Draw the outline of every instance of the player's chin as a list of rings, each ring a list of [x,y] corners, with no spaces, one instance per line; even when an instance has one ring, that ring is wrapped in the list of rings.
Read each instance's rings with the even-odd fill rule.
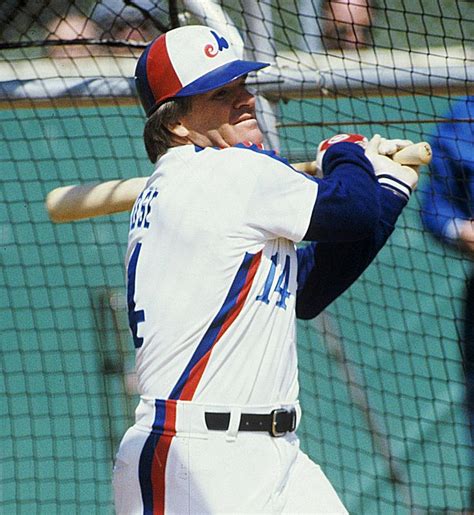
[[[263,141],[263,135],[255,119],[249,119],[239,123],[234,126],[235,133],[239,142],[245,141],[249,141],[255,144],[261,144]]]

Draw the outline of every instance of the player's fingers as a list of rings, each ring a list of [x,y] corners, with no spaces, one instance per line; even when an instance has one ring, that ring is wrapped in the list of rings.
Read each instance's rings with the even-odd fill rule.
[[[383,138],[379,146],[379,153],[383,155],[392,155],[398,151],[414,143],[410,140],[394,139],[387,139]]]
[[[214,146],[220,148],[227,148],[231,146],[226,140],[226,135],[222,136],[217,130],[212,130],[207,133],[208,137],[211,142],[213,147]],[[227,136],[230,137],[230,134]]]
[[[381,141],[381,137],[379,134],[375,134],[368,142],[366,147],[365,152],[368,156],[373,155],[379,154],[378,149]]]

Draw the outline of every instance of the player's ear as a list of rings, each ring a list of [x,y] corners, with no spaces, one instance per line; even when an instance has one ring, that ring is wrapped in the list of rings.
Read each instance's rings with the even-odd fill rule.
[[[185,125],[180,121],[167,125],[167,128],[170,133],[180,138],[187,138],[189,135],[189,131]]]

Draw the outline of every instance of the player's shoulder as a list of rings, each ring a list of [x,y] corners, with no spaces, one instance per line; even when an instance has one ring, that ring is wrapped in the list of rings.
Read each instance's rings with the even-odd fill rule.
[[[269,150],[260,145],[249,142],[244,142],[222,149],[215,147],[201,147],[195,146],[195,152],[210,162],[218,163],[227,169],[238,168],[241,172],[244,168],[249,169],[282,168],[293,169],[287,159],[281,156],[274,150]]]
[[[268,150],[259,145],[248,143],[241,143],[234,146],[221,149],[217,147],[202,147],[195,145],[183,145],[169,150],[160,160],[156,171],[162,177],[168,175],[168,171],[173,171],[173,180],[177,180],[190,175],[202,178],[208,176],[213,179],[218,175],[229,180],[242,182],[249,181],[249,187],[260,177],[264,180],[275,180],[275,175],[287,176],[289,172],[300,173],[291,166],[287,159],[281,156],[274,150]],[[176,170],[180,171],[177,175]]]
[[[288,160],[280,155],[276,150],[270,149],[265,149],[263,145],[259,144],[255,144],[250,142],[244,142],[233,146],[229,150],[240,153],[240,155],[244,156],[250,159],[264,160],[270,162],[274,162],[280,163],[286,166],[292,168]]]

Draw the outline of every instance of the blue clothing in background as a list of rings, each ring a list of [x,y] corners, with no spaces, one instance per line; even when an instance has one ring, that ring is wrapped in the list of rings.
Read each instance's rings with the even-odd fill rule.
[[[453,105],[447,117],[452,121],[439,123],[431,142],[433,153],[430,181],[427,189],[421,193],[422,209],[421,215],[424,227],[445,243],[457,245],[457,228],[459,221],[474,219],[474,95],[460,99]],[[474,468],[474,268],[466,282],[464,310],[462,317],[463,325],[461,335],[461,342],[466,382],[466,406],[473,444],[472,463]],[[471,486],[471,508],[474,509],[474,486]]]
[[[469,219],[474,218],[474,96],[468,96],[454,103],[448,115],[453,121],[438,124],[435,132],[430,143],[433,151],[433,159],[430,167],[431,173],[429,189],[422,193],[422,219],[425,227],[436,236],[446,242],[451,242],[455,237],[453,222],[457,219]],[[467,120],[472,122],[456,122],[455,120]]]

